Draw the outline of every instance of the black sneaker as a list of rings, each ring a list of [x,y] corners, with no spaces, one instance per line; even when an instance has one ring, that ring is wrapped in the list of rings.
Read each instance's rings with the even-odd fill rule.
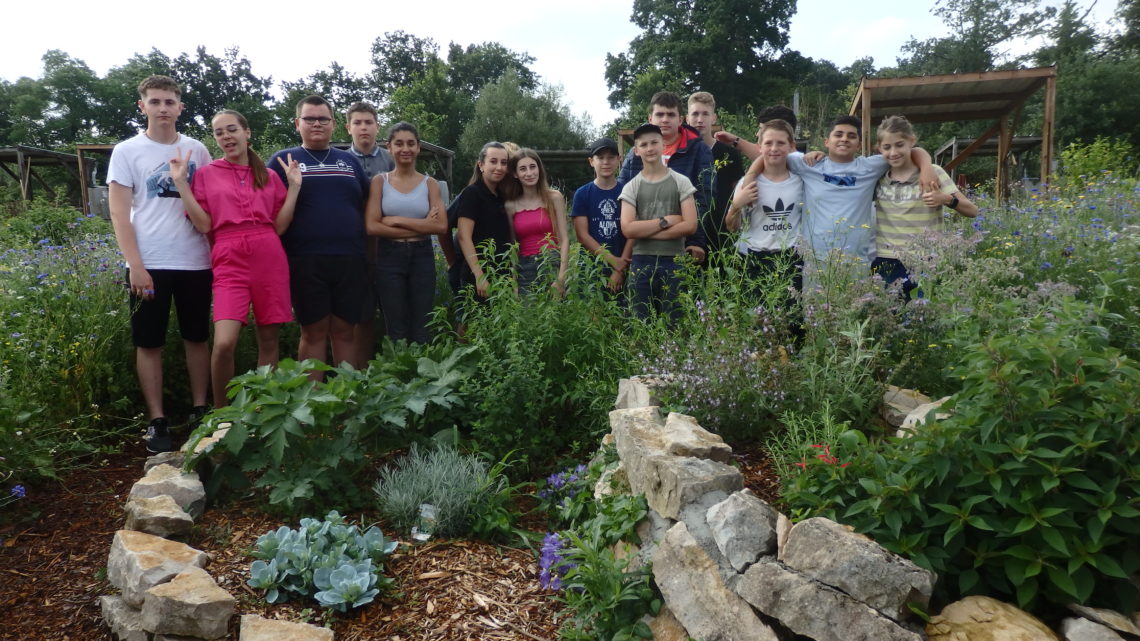
[[[188,430],[192,432],[199,427],[204,417],[210,410],[209,406],[203,405],[195,406],[190,410],[186,426]]]
[[[152,419],[148,425],[144,441],[148,452],[155,453],[173,451],[173,446],[169,430],[168,420],[164,417]]]

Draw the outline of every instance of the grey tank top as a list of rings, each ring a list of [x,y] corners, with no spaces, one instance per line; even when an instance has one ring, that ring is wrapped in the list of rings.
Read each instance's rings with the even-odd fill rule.
[[[421,219],[425,219],[430,209],[427,185],[427,176],[423,177],[419,184],[406,194],[395,189],[388,181],[388,174],[386,173],[383,178],[387,184],[383,192],[382,205],[382,212],[384,216],[396,216]]]

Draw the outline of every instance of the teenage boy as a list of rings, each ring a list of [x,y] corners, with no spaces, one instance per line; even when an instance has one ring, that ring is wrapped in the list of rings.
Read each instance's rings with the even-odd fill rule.
[[[671,92],[663,91],[655,94],[650,100],[649,123],[659,128],[663,143],[661,159],[667,167],[686,177],[696,187],[695,202],[699,217],[707,216],[715,187],[715,176],[711,149],[703,143],[700,133],[695,129],[682,123],[681,111],[682,103],[679,97]],[[643,168],[643,160],[631,149],[624,160],[618,179],[623,185],[628,184]],[[706,241],[699,226],[686,241],[686,249],[697,263],[703,262],[706,256]]]
[[[145,79],[138,85],[138,107],[148,120],[145,132],[115,146],[110,159],[108,177],[111,218],[118,246],[127,264],[131,312],[130,322],[140,389],[146,404],[149,422],[144,440],[148,451],[161,452],[173,449],[163,402],[163,380],[162,357],[171,303],[176,306],[189,377],[192,405],[190,424],[196,423],[206,412],[206,398],[209,381],[209,336],[211,293],[210,249],[206,237],[196,231],[186,216],[178,193],[170,177],[169,160],[189,152],[188,169],[191,180],[195,171],[212,161],[204,145],[177,132],[176,122],[184,107],[179,86],[170,77],[155,75]]]
[[[609,267],[608,289],[615,293],[622,289],[627,269],[630,265],[633,245],[627,242],[621,230],[619,198],[623,189],[615,177],[620,159],[617,143],[609,138],[601,138],[590,144],[588,161],[595,174],[595,179],[579,188],[574,195],[571,213],[575,233],[578,240],[588,252],[605,260]]]
[[[648,122],[635,130],[633,151],[642,163],[641,171],[623,186],[621,194],[621,229],[625,237],[633,242],[631,269],[634,313],[639,318],[648,318],[651,309],[677,321],[680,309],[676,302],[679,284],[676,257],[685,251],[685,238],[697,230],[697,210],[694,196],[697,190],[688,178],[666,166],[663,157],[665,146],[661,128]]]
[[[296,106],[295,127],[303,141],[301,146],[279,151],[266,164],[285,178],[278,158],[291,157],[299,162],[303,177],[292,223],[281,238],[290,264],[291,294],[296,317],[302,328],[297,358],[325,360],[330,341],[334,363],[347,362],[355,367],[361,366],[354,341],[354,326],[361,322],[369,288],[363,212],[370,187],[363,169],[354,154],[331,147],[331,136],[336,126],[332,107],[323,97],[312,95],[302,99]],[[321,379],[320,372],[312,372],[311,377]]]
[[[686,117],[687,124],[699,132],[705,145],[709,147],[712,153],[716,189],[707,214],[701,217],[701,225],[709,252],[718,251],[731,243],[730,235],[724,228],[724,216],[735,186],[745,173],[741,153],[730,145],[715,139],[713,129],[717,122],[716,104],[714,96],[708,92],[701,91],[692,94],[688,99],[688,113]]]
[[[795,151],[786,158],[788,168],[803,179],[805,204],[802,225],[807,240],[817,261],[830,260],[832,252],[839,252],[841,258],[855,261],[868,268],[875,256],[875,228],[873,201],[876,184],[889,167],[882,155],[859,157],[861,120],[855,116],[845,115],[833,119],[825,144],[827,156],[811,165],[807,162],[804,154]],[[920,170],[922,184],[937,184],[927,152],[915,147],[912,151],[913,160]],[[763,158],[758,158],[746,175],[746,183],[764,170]],[[738,148],[751,157],[759,149],[756,145],[739,143]]]
[[[366,177],[370,182],[373,176],[393,170],[395,166],[391,154],[376,141],[379,129],[378,114],[374,106],[366,102],[355,102],[346,110],[346,128],[352,140],[350,151],[360,163]],[[369,286],[366,290],[365,308],[362,315],[362,322],[355,326],[354,337],[357,354],[357,362],[363,365],[376,355],[376,334],[375,323],[376,312],[379,308],[379,297],[375,291],[375,260],[378,244],[378,238],[369,236],[366,240],[368,260],[368,276]]]

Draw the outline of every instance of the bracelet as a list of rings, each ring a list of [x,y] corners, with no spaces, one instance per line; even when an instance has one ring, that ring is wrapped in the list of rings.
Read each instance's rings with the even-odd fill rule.
[[[732,144],[732,147],[737,148],[741,139],[738,135],[738,137],[736,137]]]

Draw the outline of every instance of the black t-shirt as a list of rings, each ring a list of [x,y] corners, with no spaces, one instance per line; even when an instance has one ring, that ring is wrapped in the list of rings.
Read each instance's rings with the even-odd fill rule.
[[[478,252],[480,263],[486,272],[489,258],[500,260],[507,251],[512,241],[510,220],[507,216],[502,198],[490,190],[483,181],[479,181],[466,187],[455,200],[456,218],[467,218],[474,221],[472,240]],[[483,253],[483,244],[489,240],[494,241],[497,257],[488,257]]]
[[[714,198],[707,215],[703,217],[702,226],[705,232],[708,252],[720,249],[729,243],[730,234],[724,227],[724,215],[728,208],[736,184],[744,175],[742,156],[737,149],[718,140],[712,148],[712,153],[716,175],[716,186]]]

